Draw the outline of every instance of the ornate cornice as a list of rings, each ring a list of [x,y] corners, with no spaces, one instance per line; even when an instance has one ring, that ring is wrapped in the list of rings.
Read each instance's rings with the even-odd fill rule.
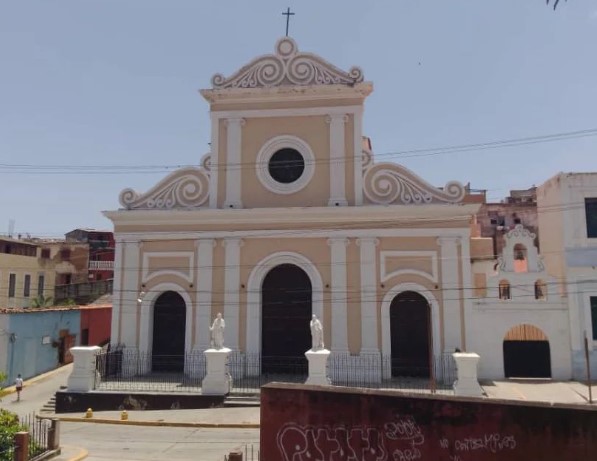
[[[394,204],[414,205],[436,203],[458,203],[462,201],[466,192],[464,187],[461,183],[454,181],[448,182],[443,189],[439,189],[428,183],[405,167],[397,164],[385,162],[371,165],[364,171],[363,186],[363,191],[365,195],[372,203],[385,205]]]
[[[206,203],[209,195],[209,177],[206,171],[200,168],[194,167],[186,167],[175,171],[169,175],[152,188],[146,193],[140,194],[132,189],[126,189],[121,192],[119,198],[120,203],[124,208],[129,210],[136,209],[163,209],[186,208],[196,208],[200,207]]]
[[[313,54],[299,51],[296,42],[288,36],[278,40],[275,47],[275,54],[264,55],[255,59],[232,75],[227,78],[220,74],[216,74],[212,78],[213,89],[244,88],[265,88],[281,86],[332,85],[353,85],[363,81],[363,71],[357,67],[353,67],[347,72],[343,71],[320,57]]]

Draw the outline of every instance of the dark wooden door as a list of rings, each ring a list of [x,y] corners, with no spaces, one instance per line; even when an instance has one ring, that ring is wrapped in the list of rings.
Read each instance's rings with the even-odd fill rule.
[[[430,377],[430,308],[426,299],[421,295],[415,292],[402,292],[393,299],[390,308],[391,355],[392,376],[415,377]]]
[[[505,340],[503,343],[504,365],[504,373],[506,378],[551,378],[551,363],[549,342],[544,340]]]
[[[265,277],[262,286],[262,347],[261,356],[263,373],[279,373],[302,374],[306,372],[307,363],[304,354],[311,346],[310,328],[309,324],[312,313],[312,286],[308,276],[300,267],[290,264],[283,264],[272,269]]]
[[[182,372],[184,368],[185,338],[186,320],[186,305],[182,297],[177,292],[169,291],[160,295],[157,299],[154,305],[153,334],[152,361],[152,371],[177,372]]]

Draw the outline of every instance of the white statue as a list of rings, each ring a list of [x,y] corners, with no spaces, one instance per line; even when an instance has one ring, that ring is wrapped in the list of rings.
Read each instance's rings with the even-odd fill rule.
[[[314,313],[310,322],[310,327],[312,339],[312,350],[316,351],[324,349],[323,333],[323,329],[322,325],[320,321]]]
[[[224,346],[224,336],[225,322],[223,318],[221,313],[218,313],[216,319],[215,318],[211,327],[210,326],[211,338],[211,347],[217,349],[222,349]]]

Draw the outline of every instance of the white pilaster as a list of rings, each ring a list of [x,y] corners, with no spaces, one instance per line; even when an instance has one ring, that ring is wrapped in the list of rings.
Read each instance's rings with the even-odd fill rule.
[[[362,124],[363,114],[362,109],[354,111],[354,118],[353,120],[354,130],[354,188],[355,206],[360,206],[363,202],[363,166],[362,149],[363,151],[362,142]]]
[[[211,113],[211,154],[210,177],[209,186],[210,190],[209,195],[209,208],[218,208],[218,188],[219,166],[220,155],[219,154],[219,135],[220,119],[213,113]]]
[[[111,344],[114,346],[121,342],[120,335],[120,322],[122,299],[122,294],[123,260],[123,251],[124,245],[121,237],[115,237],[115,254],[113,280],[113,302],[111,318]]]
[[[331,305],[332,309],[331,340],[331,350],[335,353],[341,353],[348,352],[347,327],[347,270],[346,261],[347,257],[346,248],[349,243],[349,239],[340,237],[328,239],[328,244],[331,248]]]
[[[345,133],[345,124],[348,118],[345,114],[329,114],[326,120],[330,126],[330,198],[328,202],[328,206],[347,206],[345,184],[346,170]]]
[[[143,269],[139,270],[140,264],[140,251],[142,243],[138,241],[134,242],[123,242],[124,261],[121,294],[121,303],[120,308],[122,321],[120,328],[121,333],[120,342],[128,348],[137,348],[137,333],[138,329],[137,318],[137,312],[139,308],[137,300],[142,289],[140,286],[140,275]]]
[[[242,127],[245,122],[243,118],[229,118],[226,120],[227,128],[227,147],[226,170],[226,198],[224,204],[224,208],[242,208],[241,193],[242,161],[241,155],[242,145]]]
[[[461,310],[460,299],[463,294],[460,289],[459,264],[459,257],[458,246],[461,241],[461,237],[439,237],[436,242],[441,246],[441,273],[443,300],[443,322],[444,344],[445,351],[452,352],[457,348],[461,349],[463,348],[461,332]],[[435,351],[436,355],[440,351]]]
[[[199,239],[196,243],[198,250],[198,267],[196,273],[196,280],[195,285],[197,292],[196,300],[194,349],[202,351],[210,347],[210,337],[209,328],[211,320],[212,290],[213,268],[213,250],[216,243],[215,239]]]
[[[70,353],[72,354],[74,363],[71,374],[68,379],[67,386],[68,391],[75,392],[88,392],[95,389],[98,373],[96,369],[96,357],[102,349],[98,346],[93,346],[89,347],[76,347],[70,348]]]
[[[223,315],[226,321],[226,331],[225,335],[226,341],[226,345],[233,351],[238,351],[239,345],[239,310],[240,288],[240,249],[243,243],[242,239],[238,238],[225,238],[222,243],[225,248],[225,259],[224,280],[225,284],[224,301],[224,310]]]
[[[361,278],[361,354],[379,353],[378,340],[377,289],[377,279],[376,246],[380,243],[377,238],[368,238],[357,238],[357,244],[360,248]]]

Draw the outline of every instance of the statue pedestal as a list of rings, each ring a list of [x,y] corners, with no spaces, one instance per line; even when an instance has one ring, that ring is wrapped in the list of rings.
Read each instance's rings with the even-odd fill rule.
[[[327,362],[330,355],[330,351],[326,349],[323,349],[315,351],[312,349],[304,353],[308,361],[308,378],[305,383],[309,385],[330,385],[331,382],[327,374]]]
[[[70,349],[72,355],[74,360],[73,369],[67,381],[67,387],[68,391],[81,392],[88,392],[95,389],[96,382],[96,378],[99,374],[96,370],[96,357],[102,349],[98,346],[92,346],[90,347],[74,347]]]
[[[455,359],[457,370],[457,379],[454,384],[454,389],[455,395],[460,396],[483,397],[483,390],[479,384],[477,374],[477,366],[480,359],[479,355],[475,353],[453,353],[453,358]]]
[[[231,384],[231,378],[227,371],[226,367],[228,355],[232,350],[228,348],[222,348],[220,349],[207,349],[204,353],[206,360],[206,364],[207,372],[205,377],[202,382],[202,394],[207,395],[225,395],[230,392]]]

